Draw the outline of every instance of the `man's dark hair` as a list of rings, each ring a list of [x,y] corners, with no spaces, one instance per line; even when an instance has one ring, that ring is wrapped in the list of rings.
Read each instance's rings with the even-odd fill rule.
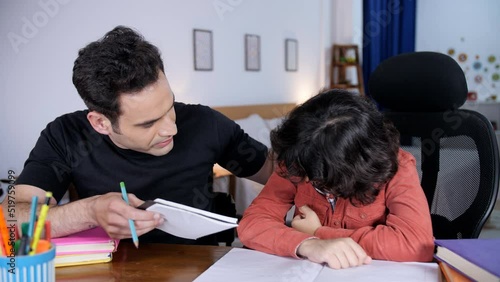
[[[158,80],[159,71],[164,71],[163,62],[158,48],[148,42],[137,32],[128,27],[118,26],[107,33],[100,39],[87,45],[79,51],[78,57],[75,61],[73,69],[73,84],[89,110],[101,113],[108,117],[114,126],[121,112],[118,99],[121,94],[139,91]]]
[[[342,90],[329,90],[320,93],[294,109],[280,126],[271,132],[271,143],[281,169],[280,174],[296,183],[303,181],[307,176],[315,188],[325,193],[329,193],[342,198],[350,199],[353,204],[368,204],[374,201],[380,190],[394,175],[398,168],[399,134],[392,124],[386,120],[371,101],[358,95]]]

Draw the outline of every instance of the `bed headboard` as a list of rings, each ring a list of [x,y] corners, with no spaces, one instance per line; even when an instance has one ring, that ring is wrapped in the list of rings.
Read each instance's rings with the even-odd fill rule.
[[[230,106],[213,107],[211,108],[220,112],[229,118],[233,120],[237,120],[244,119],[248,117],[253,114],[257,114],[263,119],[273,119],[283,117],[287,115],[291,110],[297,106],[295,103],[279,103],[275,104],[256,104],[252,105]],[[226,176],[230,176],[229,181],[229,186],[228,190],[234,197],[235,185],[235,178],[231,173],[220,166],[216,164],[214,167],[214,178],[217,178]],[[251,132],[246,131],[251,135]],[[260,136],[258,134],[254,136]],[[261,130],[263,128],[258,128]]]
[[[264,119],[270,119],[284,116],[294,108],[298,105],[291,103],[285,103],[277,104],[264,104],[252,105],[234,106],[212,107],[214,109],[220,112],[231,119],[234,120],[245,118],[253,114],[257,114]]]

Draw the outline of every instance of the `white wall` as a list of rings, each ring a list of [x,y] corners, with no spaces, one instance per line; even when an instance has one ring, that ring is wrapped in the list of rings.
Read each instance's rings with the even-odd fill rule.
[[[416,51],[434,51],[447,54],[449,49],[453,48],[456,52],[451,56],[458,61],[458,55],[462,53],[467,54],[467,60],[459,63],[466,74],[469,90],[478,92],[479,100],[485,100],[492,94],[500,95],[500,81],[493,81],[491,76],[495,73],[500,73],[500,68],[496,67],[500,64],[500,0],[479,0],[475,1],[465,0],[441,0],[437,1],[421,0],[417,2]],[[493,55],[497,58],[493,63],[488,62],[488,56]],[[474,64],[478,62],[482,64],[480,68],[474,70]],[[475,79],[478,75],[483,78],[481,82],[476,82]]]
[[[151,42],[159,47],[162,52],[168,79],[179,101],[204,104],[212,106],[291,102],[301,102],[317,92],[324,84],[325,68],[322,51],[329,42],[325,42],[325,22],[330,21],[322,10],[327,0],[312,1],[302,0],[195,0],[177,1],[171,0],[127,1],[113,0],[39,0],[35,1],[0,1],[0,95],[2,103],[0,110],[0,177],[6,177],[9,168],[19,173],[41,130],[58,115],[85,108],[71,82],[72,68],[78,50],[90,42],[96,40],[117,25],[126,25],[136,28]],[[192,28],[212,29],[214,41],[214,72],[193,71]],[[246,33],[261,35],[261,72],[245,72],[244,67],[244,37]],[[284,72],[284,38],[296,38],[299,43],[299,72]]]
[[[363,26],[363,5],[362,0],[351,0],[347,1],[343,0],[331,0],[331,10],[332,14],[330,20],[330,40],[327,62],[328,69],[327,74],[330,72],[331,53],[332,44],[346,44],[344,45],[354,44],[358,46],[359,51],[360,62],[362,62]],[[357,76],[355,68],[348,68],[346,74],[347,78],[355,84],[357,83]],[[328,77],[327,82],[330,83],[330,77]]]
[[[331,18],[331,34],[332,42],[336,44],[355,44],[362,48],[362,36],[363,32],[362,23],[362,13],[363,11],[362,0],[351,0],[347,1],[343,0],[331,0],[331,7],[333,14]]]

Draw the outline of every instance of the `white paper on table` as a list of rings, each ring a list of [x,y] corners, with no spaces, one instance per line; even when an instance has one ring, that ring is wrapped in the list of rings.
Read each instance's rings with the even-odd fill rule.
[[[338,281],[347,281],[351,282],[366,281],[380,281],[389,282],[412,281],[431,282],[440,281],[440,274],[438,264],[432,263],[404,262],[406,263],[378,260],[373,260],[371,264],[358,267],[339,270],[335,270],[325,266],[314,281],[329,281],[333,276]]]
[[[437,263],[404,263],[375,260],[369,265],[365,265],[347,269],[335,270],[323,265],[315,263],[309,261],[271,255],[256,251],[239,248],[234,248],[198,277],[195,282],[227,281],[250,282],[256,281],[263,282],[274,282],[281,281],[294,282],[355,281],[412,282],[431,282],[440,281],[439,269]]]

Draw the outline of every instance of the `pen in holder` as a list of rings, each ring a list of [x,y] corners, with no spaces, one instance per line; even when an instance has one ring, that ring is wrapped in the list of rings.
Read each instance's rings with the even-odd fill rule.
[[[0,280],[7,282],[23,282],[40,281],[55,282],[55,267],[54,263],[55,253],[55,245],[51,244],[49,250],[31,255],[17,256],[13,254],[6,256],[0,256]]]

